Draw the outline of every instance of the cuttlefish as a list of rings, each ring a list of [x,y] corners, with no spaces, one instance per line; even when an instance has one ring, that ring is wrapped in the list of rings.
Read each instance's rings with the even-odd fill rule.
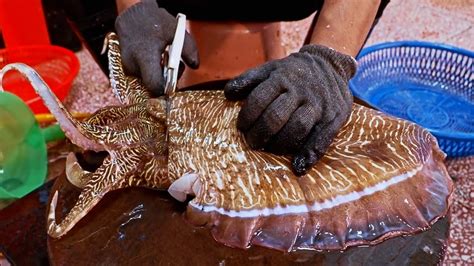
[[[297,177],[291,170],[290,158],[251,149],[235,125],[241,103],[226,100],[222,91],[182,91],[158,98],[151,98],[140,79],[125,75],[122,66],[118,38],[113,32],[106,36],[105,46],[108,50],[111,87],[122,104],[102,108],[84,121],[75,120],[34,70],[24,64],[9,64],[0,71],[0,77],[12,68],[24,74],[52,112],[69,139],[84,150],[107,151],[108,155],[98,169],[93,172],[83,170],[72,152],[67,158],[66,173],[69,182],[83,190],[76,203],[63,220],[57,223],[56,208],[59,195],[55,191],[50,204],[48,219],[48,234],[55,238],[62,237],[70,230],[110,191],[133,186],[167,190],[176,200],[185,201],[189,195],[195,196],[188,204],[186,216],[192,224],[209,227],[216,240],[228,246],[243,248],[256,245],[282,250],[315,249],[321,250],[344,249],[350,246],[378,243],[388,238],[404,234],[411,234],[428,228],[448,211],[453,185],[443,163],[445,155],[439,148],[436,140],[429,132],[413,123],[355,104],[349,118],[321,160],[303,176]]]

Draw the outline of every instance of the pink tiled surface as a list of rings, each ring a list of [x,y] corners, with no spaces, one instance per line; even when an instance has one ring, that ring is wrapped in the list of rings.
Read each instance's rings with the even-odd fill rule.
[[[452,207],[451,208],[451,223],[450,234],[448,242],[446,255],[444,259],[444,265],[474,265],[474,217],[473,213],[474,207],[474,156],[466,158],[450,160],[446,163],[450,174],[455,180],[455,188]]]
[[[405,40],[423,40],[448,44],[471,50],[474,50],[474,0],[391,0],[367,42],[366,46],[382,42]],[[286,22],[282,23],[282,32],[283,37],[282,44],[286,49],[287,53],[295,51],[302,45],[304,37],[312,20],[312,16],[299,22]]]
[[[381,42],[403,40],[422,40],[445,43],[474,51],[474,0],[392,0],[367,42],[366,46]],[[451,211],[452,219],[450,238],[445,259],[443,265],[474,265],[473,247],[474,239],[474,157],[457,160],[446,161],[451,175],[457,176],[455,194]],[[117,103],[111,92],[110,86],[107,78],[95,63],[92,57],[87,51],[83,50],[77,54],[81,63],[81,69],[66,102],[68,107],[74,111],[87,112],[92,112],[103,106]],[[295,51],[301,46],[312,18],[310,17],[301,21],[295,22],[286,22],[281,24],[282,44],[288,54]]]
[[[404,40],[423,40],[433,42],[439,42],[453,45],[465,48],[474,51],[474,1],[468,0],[392,0],[383,15],[367,43],[369,45],[380,42]]]
[[[70,92],[64,103],[71,112],[80,112],[91,113],[102,107],[109,105],[118,104],[117,99],[113,96],[108,77],[104,74],[87,49],[83,49],[76,53],[81,65],[77,78],[74,81]]]

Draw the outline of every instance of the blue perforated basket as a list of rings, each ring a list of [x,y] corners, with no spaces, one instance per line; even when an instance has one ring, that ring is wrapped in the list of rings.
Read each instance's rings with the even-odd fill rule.
[[[395,116],[412,121],[428,129],[437,139],[441,149],[451,157],[474,155],[474,56],[473,52],[441,44],[415,41],[402,41],[379,44],[363,49],[358,56],[358,69],[355,76],[350,81],[349,85],[354,95],[363,100],[375,108]]]

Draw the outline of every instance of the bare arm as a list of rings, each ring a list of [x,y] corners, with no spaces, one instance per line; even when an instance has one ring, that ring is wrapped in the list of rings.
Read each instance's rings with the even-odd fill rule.
[[[361,48],[369,32],[375,18],[378,8],[380,4],[380,0],[326,0],[324,4],[312,34],[310,42],[314,44],[319,44],[330,47],[342,53],[355,57]]]
[[[141,1],[139,0],[116,0],[116,2],[118,14],[121,14],[124,10],[133,5]]]

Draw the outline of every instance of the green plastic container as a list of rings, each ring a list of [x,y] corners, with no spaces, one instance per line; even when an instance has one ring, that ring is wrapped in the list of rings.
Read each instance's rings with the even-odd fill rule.
[[[29,108],[20,98],[13,94],[6,92],[0,92],[0,199],[13,199],[22,197],[43,184],[47,173],[47,151],[46,142],[64,138],[64,134],[57,124],[43,129],[40,128],[32,112]]]

